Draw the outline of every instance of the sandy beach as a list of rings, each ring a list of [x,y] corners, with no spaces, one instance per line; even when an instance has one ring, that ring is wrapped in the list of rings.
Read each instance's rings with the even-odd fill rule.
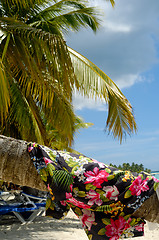
[[[81,224],[78,219],[74,214],[74,213],[70,211],[65,219],[61,220],[58,220],[46,217],[39,217],[32,223],[27,224],[23,225],[17,220],[15,219],[9,219],[7,218],[0,222],[0,240],[15,240],[19,239],[26,240],[72,240],[70,239],[79,240],[88,240],[87,236],[82,228]],[[149,224],[146,224],[145,229],[145,236],[143,237],[133,238],[129,238],[129,240],[137,239],[138,240],[151,240],[149,239],[158,240],[159,238],[159,225],[153,230],[149,230],[148,225]]]

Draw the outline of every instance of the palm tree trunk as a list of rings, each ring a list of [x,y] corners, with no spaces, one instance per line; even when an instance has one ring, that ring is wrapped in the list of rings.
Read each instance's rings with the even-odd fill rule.
[[[3,181],[12,182],[15,184],[24,186],[28,186],[34,188],[45,191],[47,190],[45,185],[41,179],[34,166],[27,151],[27,142],[0,135],[0,177]]]

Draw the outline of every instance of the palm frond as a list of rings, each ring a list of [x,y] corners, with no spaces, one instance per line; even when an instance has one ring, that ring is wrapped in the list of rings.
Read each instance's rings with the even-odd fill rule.
[[[107,212],[113,211],[113,207],[110,206],[110,201],[108,205],[106,205],[98,206],[96,209],[96,211],[102,212],[100,211],[104,212],[105,210],[105,212],[109,211]],[[115,209],[114,208],[114,210],[115,210]]]
[[[42,144],[46,144],[45,139],[45,135],[46,135],[44,126],[42,129],[42,122],[40,125],[40,121],[42,121],[40,116],[38,114],[38,121],[37,118],[37,111],[36,106],[32,103],[30,99],[29,100],[25,98],[21,91],[19,91],[19,89],[18,84],[13,81],[12,81],[10,89],[11,99],[11,105],[8,117],[7,119],[8,125],[11,124],[16,126],[13,128],[17,128],[16,132],[19,132],[21,138],[27,141],[36,141],[41,143]]]
[[[106,124],[106,128],[107,128],[109,132],[112,131],[114,137],[118,137],[121,142],[123,137],[127,132],[129,134],[136,131],[136,125],[135,120],[133,116],[132,109],[131,105],[126,98],[122,93],[117,86],[108,76],[89,60],[74,50],[68,47],[72,61],[74,67],[75,73],[78,78],[80,89],[79,91],[84,95],[91,97],[98,97],[105,100],[108,105],[108,116]]]
[[[5,66],[3,64],[1,58],[0,61],[0,113],[1,121],[1,125],[3,125],[3,119],[5,119],[7,115],[10,104],[9,87],[9,83],[6,75]]]
[[[68,142],[70,144],[70,146],[73,140],[73,135],[75,130],[76,116],[73,110],[72,104],[70,102],[66,97],[65,93],[62,90],[62,88],[59,89],[58,86],[57,87],[55,83],[54,85],[50,85],[50,91],[54,92],[53,101],[52,106],[51,106],[48,108],[42,105],[42,112],[44,112],[46,120],[50,127],[49,128],[50,130],[55,129],[62,135],[66,137]],[[48,100],[49,102],[49,97]]]
[[[70,186],[73,182],[73,178],[71,174],[65,170],[55,170],[54,169],[52,178],[53,190],[54,188],[57,189],[55,188],[62,190],[60,191],[65,191],[69,192],[71,191]]]
[[[72,11],[68,13],[61,14],[61,15],[56,17],[56,18],[50,20],[50,22],[56,23],[58,27],[67,32],[69,28],[70,29],[74,31],[78,31],[80,27],[90,27],[95,33],[99,27],[99,23],[100,21],[98,17],[97,19],[97,12],[95,17],[95,12],[93,7],[89,7],[91,8],[86,8]]]
[[[36,141],[41,144],[48,145],[47,134],[45,126],[42,120],[42,118],[40,114],[40,112],[37,105],[36,105],[31,96],[28,96],[25,100],[27,104],[29,111],[30,117],[31,115],[33,127],[35,134],[37,140]]]
[[[108,1],[111,3],[112,7],[116,6],[115,5],[115,0],[105,0]]]
[[[76,131],[77,131],[82,128],[87,128],[92,126],[93,124],[94,123],[86,122],[88,123],[84,122],[84,121],[80,116],[76,116],[76,122],[75,127]]]
[[[18,66],[21,70],[21,77],[23,85],[27,88],[27,92],[32,94],[37,93],[42,97],[46,97],[41,95],[41,85],[45,86],[45,81],[47,81],[48,76],[52,76],[52,82],[56,81],[63,85],[67,91],[68,98],[70,96],[74,83],[77,84],[75,76],[73,70],[70,57],[65,43],[61,37],[48,33],[44,32],[41,30],[30,27],[18,21],[14,21],[13,19],[4,18],[0,18],[1,28],[3,31],[12,32],[12,44],[10,44],[8,51],[8,56],[11,65]],[[29,77],[31,84],[26,83],[27,76]],[[11,52],[15,54],[9,54]],[[31,87],[34,85],[34,88]]]
[[[49,145],[52,149],[56,149],[59,150],[64,149],[70,152],[74,151],[70,147],[72,144],[73,139],[72,138],[70,143],[69,134],[68,136],[67,132],[61,131],[60,129],[56,129],[55,130],[54,125],[47,124],[46,128],[47,132],[48,140],[49,140],[48,147]],[[74,134],[82,128],[87,128],[93,125],[92,123],[85,123],[81,117],[77,116],[75,116],[75,123],[73,123],[72,133],[75,132]]]
[[[3,16],[7,16],[6,15],[9,17],[15,16],[17,18],[24,17],[29,13],[27,12],[32,12],[32,11],[37,5],[41,5],[49,1],[41,0],[0,0],[0,3],[1,9],[3,12]]]
[[[108,116],[106,125],[109,132],[113,130],[113,135],[121,140],[125,132],[129,133],[136,130],[136,124],[133,115],[131,106],[125,97],[111,79],[96,66],[87,59],[70,48],[68,49],[62,35],[67,29],[78,30],[80,26],[85,27],[89,27],[95,31],[99,26],[98,11],[88,5],[89,1],[65,0],[50,1],[48,0],[27,0],[22,1],[18,0],[0,0],[0,30],[4,33],[1,37],[0,52],[0,72],[1,82],[0,95],[0,115],[1,121],[6,120],[8,125],[14,126],[14,129],[19,129],[18,134],[24,137],[26,133],[19,124],[25,122],[23,117],[19,117],[23,107],[26,115],[26,122],[25,127],[29,125],[29,131],[33,130],[35,136],[40,143],[49,141],[56,133],[60,133],[59,139],[65,138],[64,144],[71,145],[77,124],[77,120],[72,108],[72,92],[74,87],[84,95],[89,97],[104,98],[108,106]],[[22,98],[22,102],[16,109],[16,105]],[[113,7],[114,5],[114,0],[109,0]],[[16,91],[21,93],[15,97]],[[13,110],[17,116],[13,114]]]
[[[34,129],[34,133],[36,137],[36,141],[41,143],[47,145],[46,132],[41,120],[41,114],[44,114],[44,120],[47,120],[50,125],[67,137],[67,145],[71,144],[73,140],[75,116],[71,104],[72,88],[74,88],[74,83],[78,89],[78,86],[74,74],[69,54],[66,45],[60,37],[49,34],[45,34],[40,30],[36,30],[32,28],[25,26],[26,28],[22,29],[23,24],[13,21],[13,27],[10,18],[7,22],[9,22],[6,35],[8,32],[11,36],[10,43],[5,53],[5,67],[6,67],[11,79],[19,86],[19,89],[22,93],[23,100],[30,110],[31,125]],[[1,49],[4,49],[7,37],[1,42]],[[17,119],[19,115],[17,113],[16,121],[21,122]],[[14,22],[17,27],[14,31]],[[4,22],[2,25],[3,31],[5,30],[3,26]],[[26,124],[22,124],[22,126],[26,126]],[[12,107],[15,111],[16,114],[16,109]],[[41,113],[37,114],[39,110]],[[23,130],[22,132],[23,137],[24,139]]]
[[[22,94],[20,92],[17,86],[13,81],[11,85],[10,83],[10,93],[9,91],[10,99],[10,106],[8,112],[5,119],[4,120],[4,126],[1,125],[0,127],[1,129],[1,133],[6,135],[27,140],[27,136],[29,135],[31,136],[29,137],[34,136],[34,132],[33,135],[30,130],[31,122],[31,120],[29,116],[27,107],[24,101],[23,100]],[[11,79],[10,82],[11,84]]]
[[[77,1],[61,0],[63,1],[59,1],[45,9],[41,11],[33,17],[27,21],[27,24],[29,24],[33,26],[37,26],[38,28],[52,30],[57,32],[60,30],[58,29],[63,30],[67,33],[69,29],[76,31],[81,27],[90,27],[94,32],[98,29],[100,21],[98,16],[102,14],[96,9],[98,8],[91,7],[87,7],[86,3],[89,4],[85,1]]]

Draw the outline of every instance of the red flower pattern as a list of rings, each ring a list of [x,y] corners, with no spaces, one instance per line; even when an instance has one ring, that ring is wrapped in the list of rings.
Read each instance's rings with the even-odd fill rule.
[[[101,172],[96,166],[93,170],[93,173],[92,171],[88,171],[85,173],[84,174],[87,178],[85,184],[90,183],[98,188],[102,188],[101,184],[104,182],[107,182],[108,181],[107,178],[109,176],[109,172],[108,174],[105,170],[101,170]]]
[[[115,220],[111,219],[111,224],[106,226],[105,229],[106,227],[106,234],[109,238],[110,236],[110,240],[115,240],[119,239],[123,232],[125,230],[131,227],[129,223],[131,220],[131,219],[130,217],[128,221],[127,221],[121,216],[119,216],[119,219],[114,221]]]
[[[135,195],[138,196],[140,195],[142,191],[146,191],[150,189],[149,188],[147,184],[147,181],[146,180],[142,180],[141,176],[138,176],[134,181],[130,187],[129,190],[130,190],[132,195],[135,196]]]

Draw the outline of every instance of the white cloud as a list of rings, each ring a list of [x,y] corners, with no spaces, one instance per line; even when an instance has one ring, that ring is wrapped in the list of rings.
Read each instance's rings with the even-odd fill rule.
[[[106,103],[103,101],[99,99],[96,99],[98,100],[88,98],[76,93],[73,97],[73,105],[76,111],[77,110],[81,110],[85,108],[90,109],[94,109],[100,111],[106,111],[107,107],[106,109]]]
[[[105,29],[105,31],[109,31],[116,32],[126,33],[131,31],[131,27],[130,25],[122,24],[118,24],[108,21],[104,23],[103,26]]]
[[[156,39],[159,40],[159,33],[158,29],[159,25],[159,15],[158,11],[159,7],[159,1],[139,0],[124,0],[116,1],[115,9],[111,7],[110,3],[102,0],[90,1],[101,7],[105,14],[103,18],[103,26],[95,35],[89,30],[70,35],[67,41],[69,46],[70,46],[88,58],[104,71],[121,89],[130,87],[139,82],[144,81],[146,82],[150,80],[143,74],[147,71],[155,64],[159,62],[157,56]],[[82,101],[76,105],[81,109],[83,106],[91,108],[100,108],[100,104],[95,105],[92,101],[79,100]],[[153,76],[151,76],[152,80]]]
[[[123,75],[121,76],[115,81],[119,88],[121,89],[130,87],[134,85],[135,83],[144,81],[145,80],[144,77],[143,77],[138,74],[126,74],[128,75]]]
[[[96,100],[91,98],[85,97],[77,93],[75,93],[73,97],[73,105],[75,110],[90,109],[92,109],[100,111],[106,111],[107,109],[107,105],[104,100],[102,101],[101,99],[97,98]],[[124,75],[117,79],[116,83],[120,89],[122,89],[127,88],[132,86],[137,82],[138,82],[144,81],[144,78],[139,75],[127,74],[129,75]]]

